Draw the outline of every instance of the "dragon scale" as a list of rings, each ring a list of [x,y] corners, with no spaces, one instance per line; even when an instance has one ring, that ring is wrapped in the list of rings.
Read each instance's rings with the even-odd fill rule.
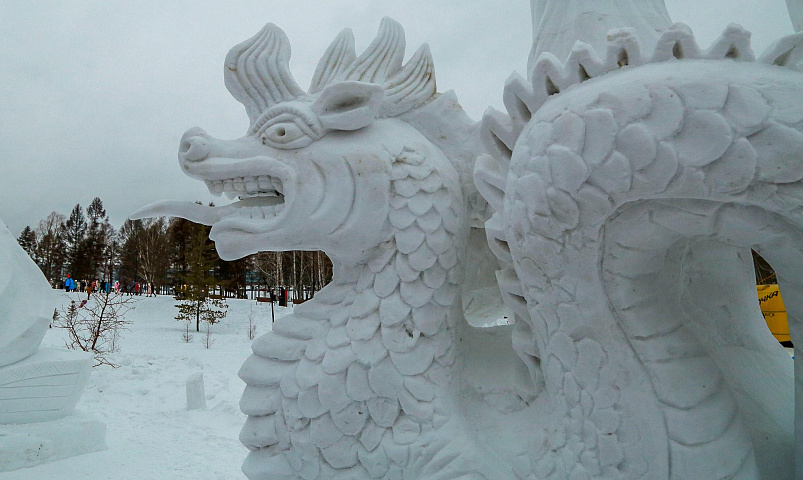
[[[498,213],[488,223],[489,240],[504,266],[499,282],[524,325],[516,330],[518,350],[539,357],[547,391],[562,414],[551,426],[547,438],[534,445],[529,478],[795,478],[795,453],[803,443],[803,432],[794,432],[794,392],[792,364],[765,328],[754,297],[751,248],[765,256],[776,269],[788,311],[793,339],[800,343],[801,266],[803,111],[787,101],[803,97],[803,77],[791,68],[781,68],[799,51],[800,35],[780,41],[756,63],[749,48],[749,34],[732,26],[709,51],[699,49],[687,29],[675,26],[660,38],[653,57],[641,54],[638,41],[628,32],[610,33],[607,63],[576,47],[565,65],[546,54],[539,59],[529,82],[513,76],[506,89],[507,115],[492,111],[483,119],[487,146],[494,156],[479,162],[475,175],[480,189]],[[803,395],[798,354],[797,396]],[[775,392],[771,403],[761,399],[765,391]],[[698,288],[715,295],[701,297]]]

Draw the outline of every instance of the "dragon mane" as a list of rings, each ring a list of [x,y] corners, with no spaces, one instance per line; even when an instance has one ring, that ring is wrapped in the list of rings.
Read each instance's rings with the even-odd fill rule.
[[[377,37],[360,56],[356,56],[352,31],[346,28],[338,34],[319,61],[308,92],[304,92],[294,80],[289,70],[290,44],[284,32],[274,24],[269,23],[254,36],[232,48],[225,59],[224,77],[226,86],[232,95],[245,106],[252,126],[266,110],[277,104],[315,95],[331,84],[346,81],[357,81],[382,85],[385,93],[378,117],[395,117],[427,103],[436,93],[434,65],[428,45],[423,43],[406,64],[402,64],[405,51],[405,36],[402,26],[394,20],[387,17],[382,20]]]

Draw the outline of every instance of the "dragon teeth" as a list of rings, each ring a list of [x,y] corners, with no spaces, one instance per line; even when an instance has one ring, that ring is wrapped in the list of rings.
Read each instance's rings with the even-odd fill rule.
[[[214,181],[209,181],[209,180],[205,182],[205,183],[208,189],[211,194],[217,196],[221,196],[223,189],[222,183],[220,184]]]
[[[277,216],[283,209],[284,204],[276,204],[278,205],[266,206],[256,206],[248,208],[243,208],[235,214],[238,216],[247,217],[258,220],[270,219]]]
[[[205,183],[210,193],[216,196],[220,196],[224,194],[229,199],[243,198],[243,195],[264,195],[279,196],[283,195],[282,181],[278,178],[267,175],[262,175],[258,176],[249,176],[224,179],[206,180]],[[265,219],[275,215],[282,209],[283,203],[269,207],[258,207],[264,209],[258,213],[254,211],[250,218],[259,218],[263,214]],[[240,211],[238,215],[244,215]]]

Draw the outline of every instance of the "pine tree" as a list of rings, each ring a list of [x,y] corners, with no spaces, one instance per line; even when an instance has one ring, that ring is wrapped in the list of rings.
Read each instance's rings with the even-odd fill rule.
[[[210,325],[225,317],[227,306],[223,300],[209,298],[210,291],[217,282],[212,272],[217,264],[218,257],[214,249],[214,244],[208,240],[209,227],[197,226],[185,254],[187,269],[179,278],[183,283],[176,298],[182,301],[175,306],[180,310],[176,320],[190,322],[195,321],[196,331],[200,333],[200,322],[203,321]]]
[[[64,225],[64,240],[66,244],[66,255],[67,265],[74,278],[79,279],[85,279],[88,275],[87,254],[85,242],[87,227],[87,222],[80,204],[76,204]]]
[[[90,224],[94,223],[98,224],[108,217],[102,202],[99,197],[95,197],[88,207],[86,212],[88,220]]]
[[[87,275],[89,280],[96,279],[102,276],[104,260],[107,249],[112,240],[113,229],[109,223],[107,214],[99,197],[95,197],[87,209],[87,225],[86,234],[82,242],[81,248],[86,266]]]
[[[119,268],[119,276],[122,283],[126,285],[141,277],[141,271],[139,263],[139,258],[136,252],[136,246],[141,234],[142,228],[142,220],[126,220],[120,229],[117,236],[117,242],[119,246],[118,254]]]
[[[179,280],[181,276],[188,271],[187,254],[191,241],[198,226],[187,220],[182,218],[175,217],[170,220],[167,233],[168,239],[170,262],[173,268],[175,274]]]
[[[219,260],[218,265],[218,280],[226,291],[234,293],[235,297],[240,298],[246,298],[245,294],[246,286],[246,276],[250,263],[248,257],[232,261],[227,261]]]
[[[35,258],[35,251],[37,246],[36,235],[34,231],[29,226],[25,226],[18,239],[18,244],[33,258]]]

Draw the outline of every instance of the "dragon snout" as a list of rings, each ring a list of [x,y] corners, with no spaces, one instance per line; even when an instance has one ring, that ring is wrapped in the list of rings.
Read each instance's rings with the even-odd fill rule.
[[[180,161],[184,161],[195,162],[203,160],[208,156],[210,151],[209,144],[209,138],[206,132],[201,127],[194,127],[183,134],[180,144],[179,155]]]

